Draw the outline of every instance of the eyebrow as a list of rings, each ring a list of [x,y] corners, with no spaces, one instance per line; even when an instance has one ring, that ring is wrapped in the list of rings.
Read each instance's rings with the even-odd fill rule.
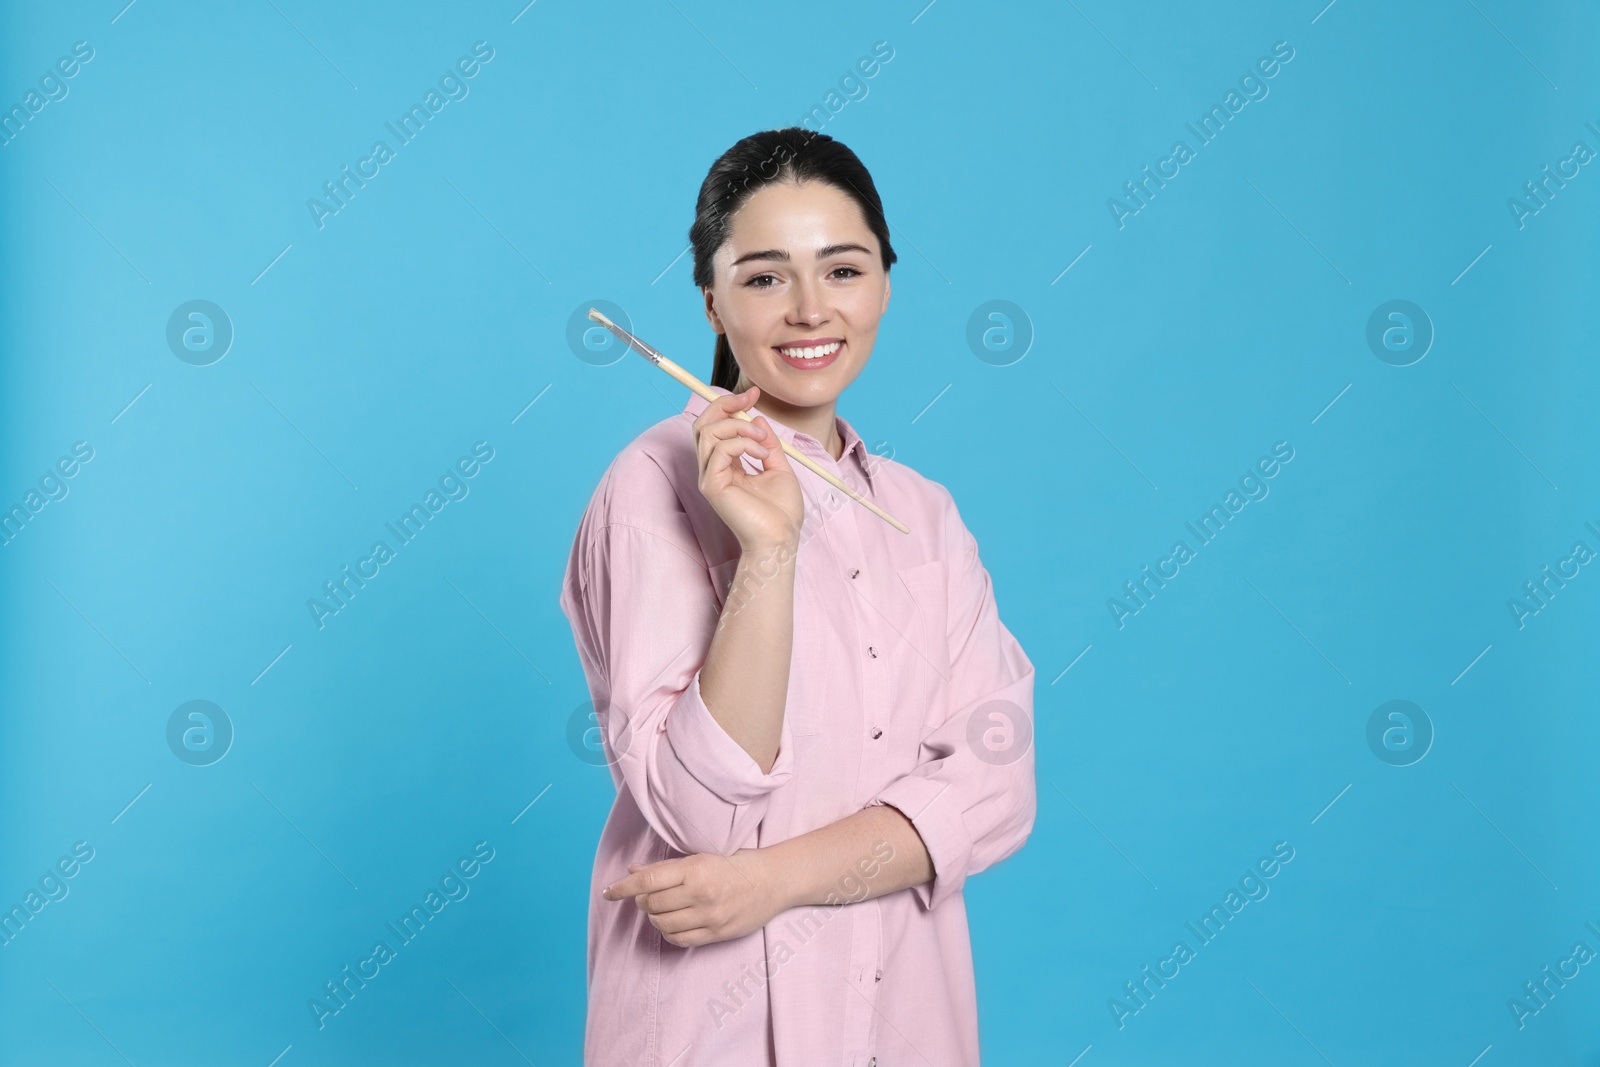
[[[786,250],[769,249],[747,253],[734,261],[734,267],[749,261],[762,261],[789,262],[791,258]],[[819,250],[816,258],[825,259],[846,252],[858,252],[870,255],[870,250],[859,244],[853,243],[832,244]]]

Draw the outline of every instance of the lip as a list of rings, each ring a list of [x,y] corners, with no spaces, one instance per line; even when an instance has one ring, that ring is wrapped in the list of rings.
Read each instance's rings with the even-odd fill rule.
[[[835,352],[825,357],[807,360],[803,359],[793,359],[785,355],[776,344],[772,349],[785,364],[798,370],[811,371],[823,369],[838,359],[845,350],[847,343],[842,337],[823,337],[800,339],[784,343],[781,348],[814,347],[837,343],[839,347]]]

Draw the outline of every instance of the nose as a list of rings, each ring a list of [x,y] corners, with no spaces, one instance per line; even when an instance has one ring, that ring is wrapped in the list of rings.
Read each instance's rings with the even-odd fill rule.
[[[823,293],[814,279],[801,278],[793,288],[794,300],[788,311],[787,318],[790,325],[799,326],[814,327],[828,320],[829,315]]]

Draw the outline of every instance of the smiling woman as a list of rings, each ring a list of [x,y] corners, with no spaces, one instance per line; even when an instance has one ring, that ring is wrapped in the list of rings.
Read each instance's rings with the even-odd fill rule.
[[[781,419],[796,414],[783,406],[809,406],[822,391],[835,396],[859,374],[874,343],[878,319],[888,308],[890,268],[897,261],[879,196],[869,173],[850,149],[830,137],[796,127],[746,137],[717,160],[702,185],[690,237],[695,252],[693,278],[704,294],[707,316],[718,337],[710,383],[737,393],[757,384],[766,398],[763,406]],[[842,353],[843,337],[804,337],[800,326],[826,302],[837,306],[857,328],[854,351]],[[781,365],[810,372],[837,364],[844,366],[824,383],[791,376],[783,382],[767,370]],[[809,303],[795,324],[780,320],[796,294]],[[733,238],[735,215],[741,220],[737,252]],[[792,394],[803,385],[811,393]],[[735,348],[747,357],[736,362]],[[792,256],[786,242],[797,242]]]
[[[989,575],[947,489],[895,460],[871,455],[836,403],[871,358],[889,298],[893,253],[878,191],[855,153],[827,136],[794,127],[746,137],[716,161],[702,186],[691,237],[704,314],[718,337],[710,400],[699,395],[626,445],[601,478],[575,535],[559,601],[572,626],[617,794],[597,851],[591,882],[586,1063],[775,1066],[978,1063],[976,992],[962,887],[966,878],[1018,850],[1034,825],[1033,665],[999,618]],[[853,506],[825,479],[785,455],[785,443],[908,524],[909,536]]]

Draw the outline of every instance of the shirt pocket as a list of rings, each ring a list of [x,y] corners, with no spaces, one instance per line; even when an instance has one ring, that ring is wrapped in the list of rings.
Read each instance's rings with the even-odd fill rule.
[[[898,684],[895,698],[903,714],[917,715],[925,726],[935,726],[944,722],[948,714],[950,666],[948,631],[948,566],[944,559],[937,559],[898,569],[898,576],[914,604],[905,633],[905,645],[896,676]]]

